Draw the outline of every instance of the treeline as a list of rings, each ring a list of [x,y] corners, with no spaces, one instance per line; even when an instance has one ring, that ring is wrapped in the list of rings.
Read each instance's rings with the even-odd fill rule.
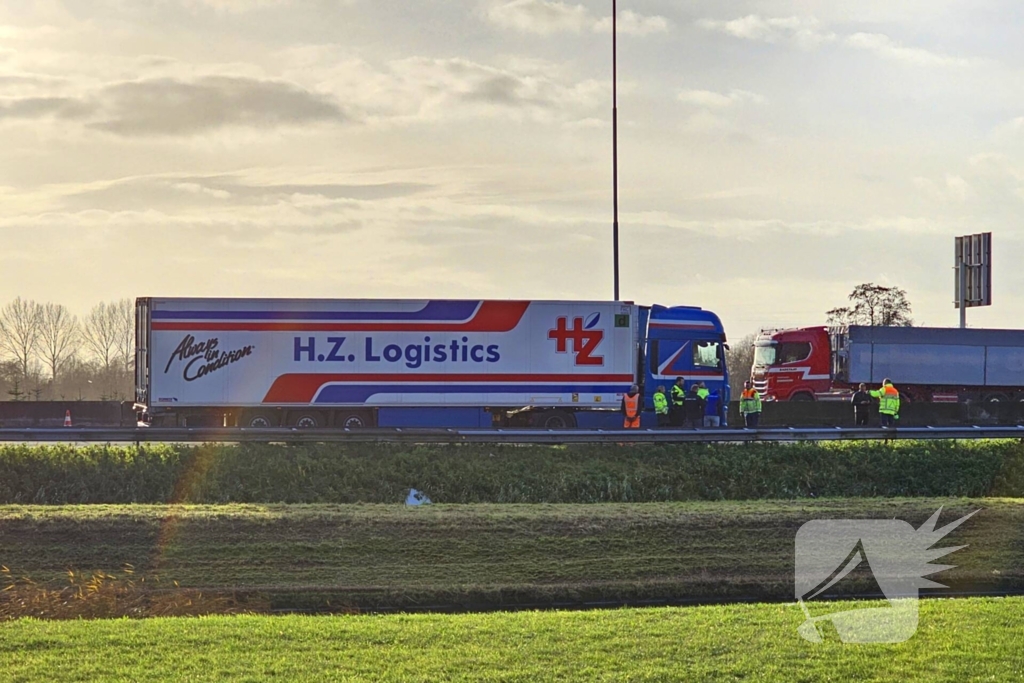
[[[129,298],[96,304],[82,320],[63,305],[49,302],[41,303],[19,297],[0,308],[0,401],[89,400],[130,400],[134,395],[134,305]]]

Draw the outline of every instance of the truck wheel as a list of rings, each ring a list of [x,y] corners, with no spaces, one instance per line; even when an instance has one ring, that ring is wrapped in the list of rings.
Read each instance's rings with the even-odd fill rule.
[[[263,411],[256,411],[243,413],[239,422],[239,426],[247,428],[260,429],[278,427],[278,418],[273,412]]]
[[[572,429],[576,427],[576,422],[575,417],[571,412],[560,410],[553,410],[551,411],[543,411],[535,413],[531,419],[531,426],[552,430],[559,430]]]
[[[334,423],[335,427],[347,429],[360,429],[373,426],[372,418],[364,412],[352,411],[354,412],[338,413],[335,414]]]
[[[293,413],[289,416],[288,425],[303,429],[316,429],[321,427],[325,424],[324,419],[321,413],[314,411],[303,411]]]
[[[984,401],[987,404],[996,404],[1007,403],[1009,399],[1005,394],[999,393],[993,393],[985,396]]]
[[[791,396],[790,401],[799,402],[810,402],[814,401],[814,397],[810,394],[805,392],[801,392]]]

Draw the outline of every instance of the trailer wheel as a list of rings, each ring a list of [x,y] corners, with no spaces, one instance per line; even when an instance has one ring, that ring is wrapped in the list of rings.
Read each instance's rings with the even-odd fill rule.
[[[244,412],[239,421],[239,426],[247,428],[260,429],[278,427],[278,418],[273,412],[263,411]]]
[[[984,401],[987,404],[996,404],[1007,403],[1009,399],[1005,394],[999,393],[993,393],[985,396]]]
[[[336,413],[334,419],[334,426],[339,428],[350,429],[360,429],[373,426],[373,422],[371,416],[364,412],[353,411],[351,412]]]
[[[314,411],[301,411],[290,414],[288,422],[289,426],[305,429],[316,429],[321,427],[325,424],[324,419],[321,413]]]
[[[575,417],[571,412],[560,410],[535,412],[531,419],[531,426],[552,430],[557,430],[572,429],[576,427],[576,422]]]

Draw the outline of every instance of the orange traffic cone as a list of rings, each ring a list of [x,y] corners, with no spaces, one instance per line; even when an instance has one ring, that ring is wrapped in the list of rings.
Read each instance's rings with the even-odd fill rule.
[[[72,427],[72,422],[70,410],[66,410],[63,427]]]

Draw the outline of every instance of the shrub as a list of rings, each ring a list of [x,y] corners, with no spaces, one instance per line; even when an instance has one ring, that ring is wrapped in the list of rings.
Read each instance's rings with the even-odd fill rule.
[[[576,503],[827,497],[964,496],[1024,496],[1024,443],[1008,441],[872,443],[702,444],[567,447],[482,445],[414,446],[398,444],[320,444],[296,446],[265,444],[179,446],[0,446],[0,504],[137,503],[193,502],[198,503],[252,502],[319,503],[401,502],[410,486],[423,490],[436,502]]]

